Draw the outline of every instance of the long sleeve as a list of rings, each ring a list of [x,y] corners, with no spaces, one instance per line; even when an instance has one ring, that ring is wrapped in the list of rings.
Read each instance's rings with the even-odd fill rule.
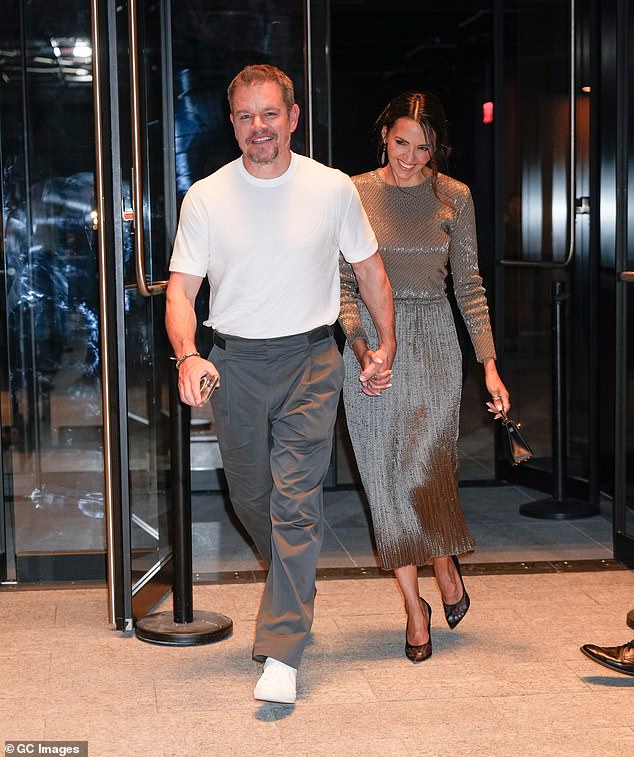
[[[341,304],[339,318],[339,322],[344,332],[347,341],[350,346],[358,339],[363,339],[367,341],[367,335],[362,323],[359,305],[361,300],[354,271],[349,263],[340,254],[339,261],[341,288]]]
[[[449,260],[451,269],[456,300],[470,335],[478,361],[482,363],[485,358],[496,358],[485,291],[479,271],[478,263],[475,215],[471,193],[465,188],[467,194],[457,200],[457,213],[450,232]]]

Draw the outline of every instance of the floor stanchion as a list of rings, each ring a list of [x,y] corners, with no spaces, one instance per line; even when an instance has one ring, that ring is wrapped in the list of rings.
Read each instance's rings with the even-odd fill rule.
[[[173,559],[174,563],[173,612],[159,612],[148,615],[136,622],[135,633],[140,640],[156,644],[178,646],[202,645],[217,642],[231,635],[233,628],[232,620],[227,616],[211,611],[193,611],[191,487],[190,456],[190,425],[191,409],[179,400],[177,371],[171,370],[170,375],[169,395],[170,399],[171,485],[173,520]]]
[[[535,518],[550,519],[572,519],[589,517],[599,514],[599,507],[596,503],[567,496],[567,436],[566,391],[565,307],[568,296],[565,292],[564,282],[556,279],[552,284],[552,386],[552,415],[553,419],[552,440],[553,466],[553,497],[522,504],[519,511],[522,515]]]

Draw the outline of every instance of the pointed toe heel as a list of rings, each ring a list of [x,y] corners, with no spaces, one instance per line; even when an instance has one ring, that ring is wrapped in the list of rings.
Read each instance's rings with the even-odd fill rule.
[[[450,629],[454,629],[464,617],[469,609],[470,605],[470,599],[465,587],[458,558],[453,554],[452,559],[459,576],[463,591],[463,595],[459,601],[453,604],[448,604],[443,601],[444,611],[447,623]]]
[[[430,605],[421,597],[419,597],[420,601],[424,604],[427,609],[428,615],[428,621],[427,628],[429,636],[429,641],[420,645],[412,645],[407,640],[407,630],[406,633],[405,656],[414,663],[422,662],[432,656],[432,644],[430,628],[431,628],[431,616],[432,610]]]

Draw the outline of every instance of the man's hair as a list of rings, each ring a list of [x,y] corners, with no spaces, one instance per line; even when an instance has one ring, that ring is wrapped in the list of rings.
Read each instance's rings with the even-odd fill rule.
[[[227,92],[230,108],[233,112],[233,99],[236,89],[240,86],[249,86],[260,85],[268,82],[272,82],[278,84],[281,90],[284,103],[289,111],[295,103],[294,90],[293,84],[290,78],[282,71],[278,68],[267,64],[248,65],[235,76],[228,87]]]

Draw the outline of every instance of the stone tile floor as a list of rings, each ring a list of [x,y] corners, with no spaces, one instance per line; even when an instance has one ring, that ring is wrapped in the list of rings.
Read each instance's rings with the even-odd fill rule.
[[[313,634],[298,677],[298,701],[295,707],[254,702],[251,695],[261,667],[250,658],[255,617],[262,588],[262,583],[194,585],[194,608],[224,613],[234,620],[233,636],[216,644],[185,648],[156,646],[112,630],[106,621],[106,589],[4,590],[0,596],[0,739],[88,740],[90,757],[219,757],[230,753],[238,757],[338,755],[342,757],[402,756],[481,757],[631,757],[634,753],[634,679],[608,671],[585,658],[577,649],[582,643],[622,644],[631,637],[624,618],[634,602],[634,572],[619,568],[594,572],[465,576],[473,608],[454,632],[445,626],[440,597],[432,577],[420,578],[421,592],[433,606],[433,657],[416,667],[403,656],[405,614],[395,582],[390,578],[319,580]]]
[[[476,551],[460,559],[466,563],[491,564],[553,560],[610,560],[613,556],[612,543],[611,502],[604,498],[601,504],[601,513],[593,517],[575,520],[544,520],[522,516],[518,510],[523,503],[545,498],[544,493],[518,486],[502,485],[498,486],[461,486],[460,495],[466,521],[477,543]],[[234,515],[227,496],[219,493],[195,493],[192,498],[193,522],[193,568],[199,579],[208,580],[235,572],[261,570],[262,566]],[[355,488],[324,491],[325,536],[319,566],[325,569],[341,569],[376,568],[379,564],[375,553],[368,506],[361,491]]]

